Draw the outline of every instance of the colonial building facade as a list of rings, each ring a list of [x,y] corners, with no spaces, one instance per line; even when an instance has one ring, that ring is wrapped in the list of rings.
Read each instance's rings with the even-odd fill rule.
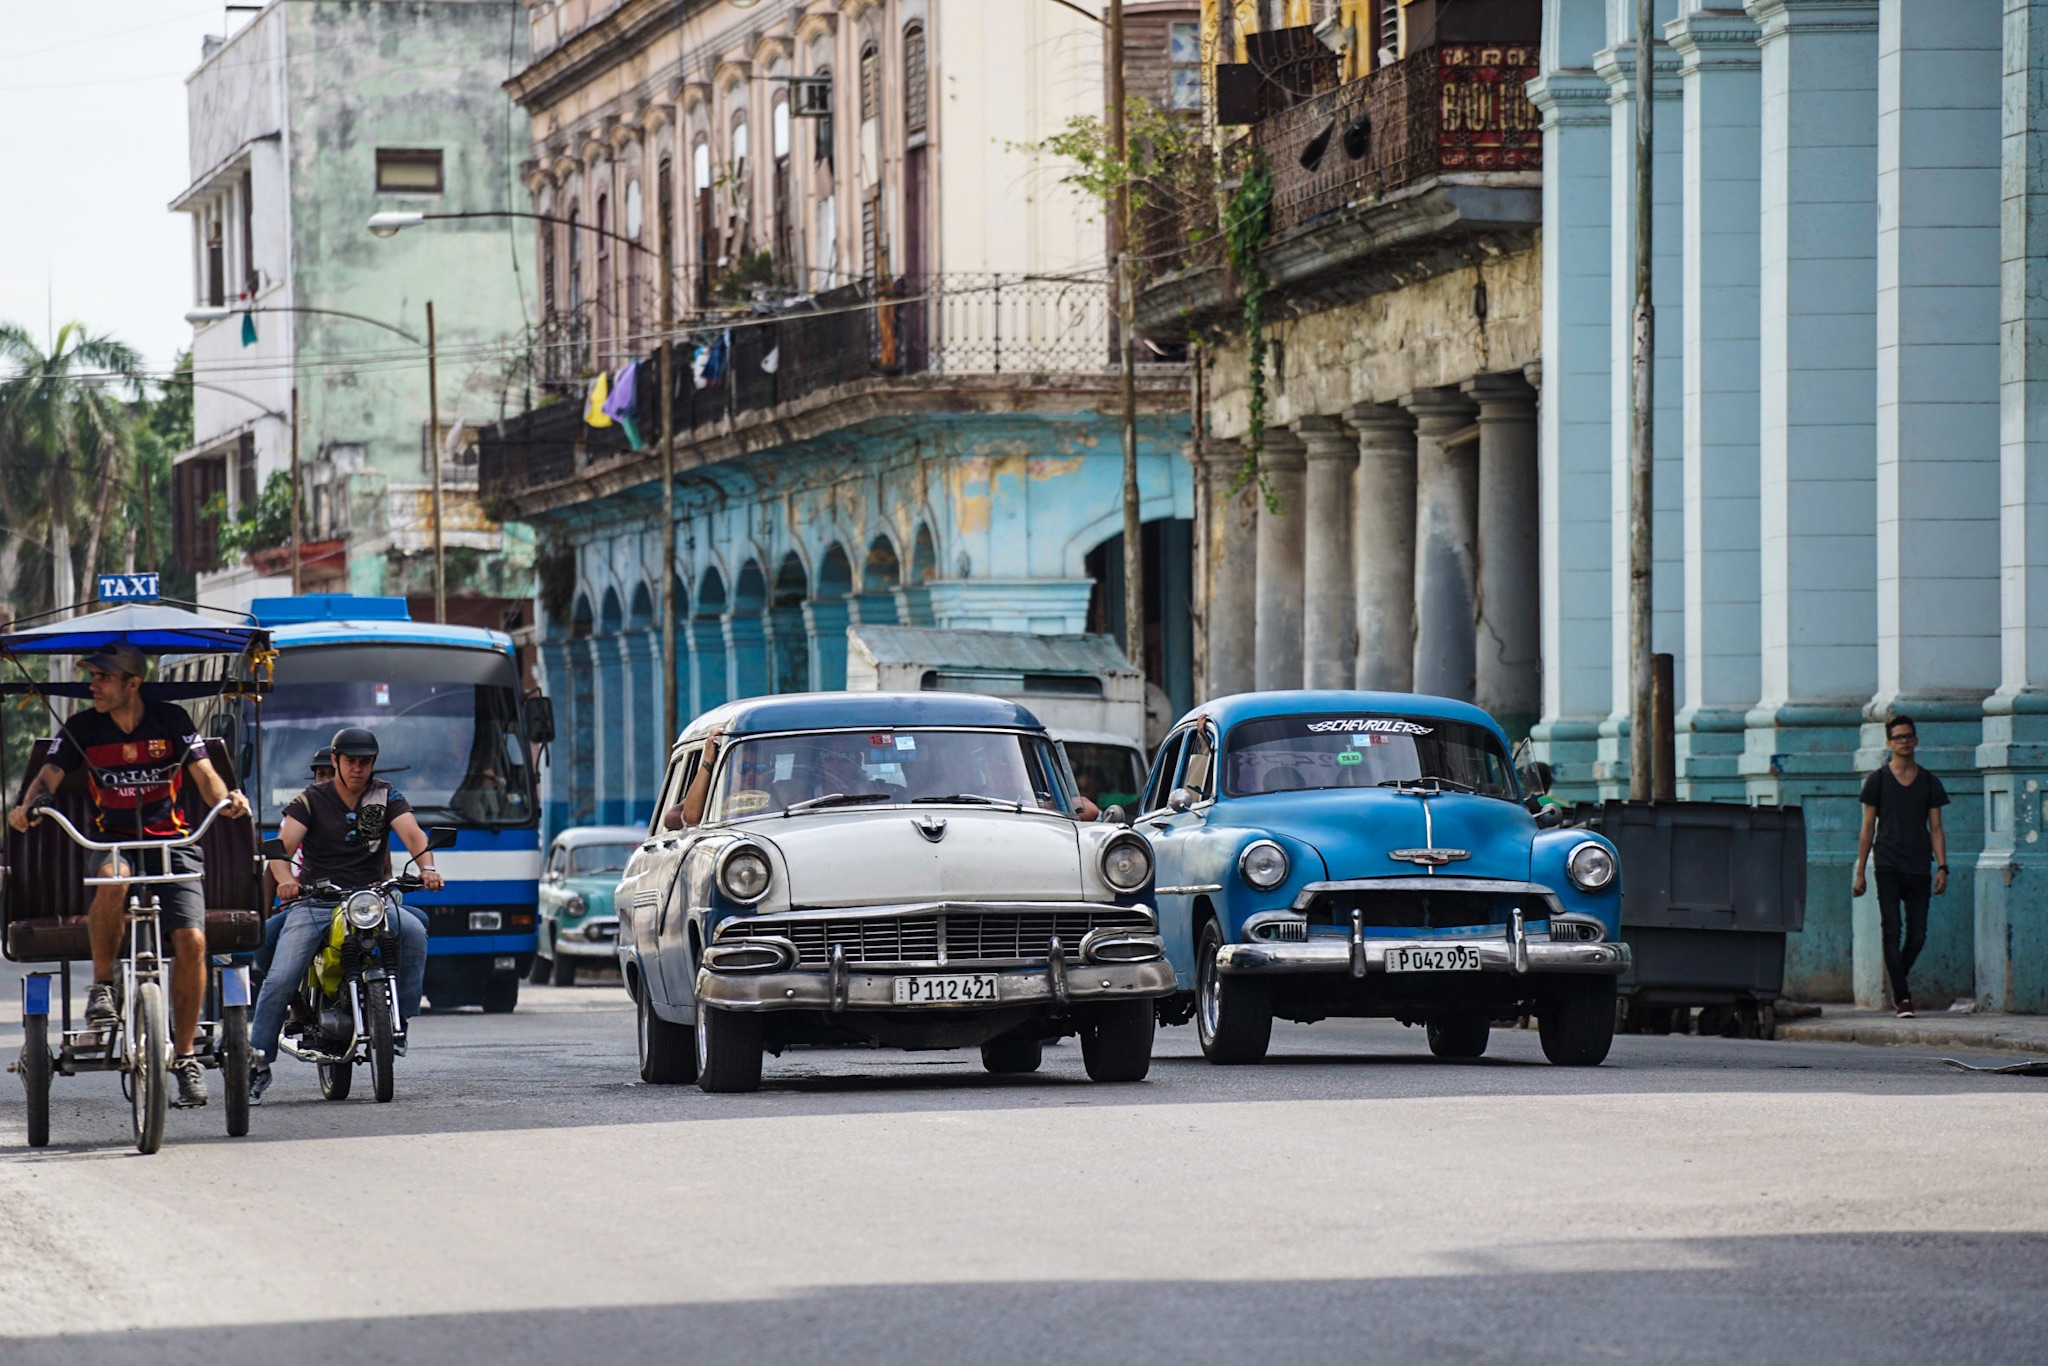
[[[1121,628],[1121,452],[1101,209],[1061,182],[1066,167],[1030,148],[1103,104],[1104,28],[1070,6],[950,0],[767,0],[750,8],[701,0],[529,0],[532,60],[507,86],[531,119],[533,145],[524,173],[536,230],[543,403],[486,433],[482,459],[486,504],[533,527],[539,539],[541,660],[561,719],[549,804],[550,824],[643,819],[654,802],[670,735],[662,734],[661,611],[673,611],[683,718],[733,697],[844,685],[846,626],[867,621],[1054,632]],[[1145,670],[1166,709],[1192,701],[1191,516],[1186,368],[1149,351],[1138,382],[1139,465],[1147,581]],[[659,419],[659,268],[664,240],[676,275],[676,522],[664,525]],[[637,397],[631,424],[591,425],[593,384],[613,387],[629,365]],[[679,570],[663,593],[664,538],[672,538]]]

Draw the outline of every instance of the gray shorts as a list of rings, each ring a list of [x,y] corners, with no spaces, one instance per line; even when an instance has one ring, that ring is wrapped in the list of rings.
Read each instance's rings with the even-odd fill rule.
[[[146,904],[151,892],[155,894],[161,906],[159,925],[165,933],[188,928],[205,932],[205,910],[202,884],[196,881],[139,884],[122,889],[124,905],[130,892],[141,896]],[[130,851],[126,861],[145,874],[155,874],[163,869],[163,858],[168,854],[170,871],[174,873],[197,873],[203,871],[203,860],[195,847],[187,846],[163,851]],[[90,876],[109,876],[116,859],[111,855],[102,855],[102,861],[92,868]]]

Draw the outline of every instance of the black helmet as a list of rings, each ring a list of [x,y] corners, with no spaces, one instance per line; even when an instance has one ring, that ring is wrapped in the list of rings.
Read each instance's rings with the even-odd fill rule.
[[[316,770],[324,767],[331,769],[335,766],[331,746],[326,746],[316,751],[311,761],[311,767]]]
[[[335,733],[331,746],[334,757],[377,758],[379,752],[377,739],[370,730],[360,727],[345,727]]]

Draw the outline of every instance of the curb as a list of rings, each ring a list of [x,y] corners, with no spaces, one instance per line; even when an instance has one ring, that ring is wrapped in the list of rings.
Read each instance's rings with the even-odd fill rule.
[[[1780,1023],[1775,1036],[1779,1041],[1852,1043],[1879,1046],[2010,1052],[2048,1056],[2048,1036],[1970,1031],[1933,1027],[1873,1027],[1805,1021]]]

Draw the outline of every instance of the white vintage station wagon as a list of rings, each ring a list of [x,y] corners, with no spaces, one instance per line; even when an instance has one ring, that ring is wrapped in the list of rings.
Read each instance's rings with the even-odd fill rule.
[[[1153,854],[1145,837],[1123,825],[1080,821],[1075,783],[1060,751],[1031,712],[1011,702],[962,694],[831,693],[775,696],[729,704],[697,717],[673,746],[658,810],[617,891],[618,956],[637,1009],[641,1076],[650,1083],[697,1083],[710,1092],[758,1088],[765,1054],[796,1044],[868,1044],[907,1049],[979,1048],[986,1069],[1003,1074],[1035,1071],[1046,1041],[1078,1034],[1087,1073],[1097,1081],[1137,1081],[1148,1073],[1157,1001],[1175,990],[1152,907]],[[672,827],[693,786],[697,824]]]

